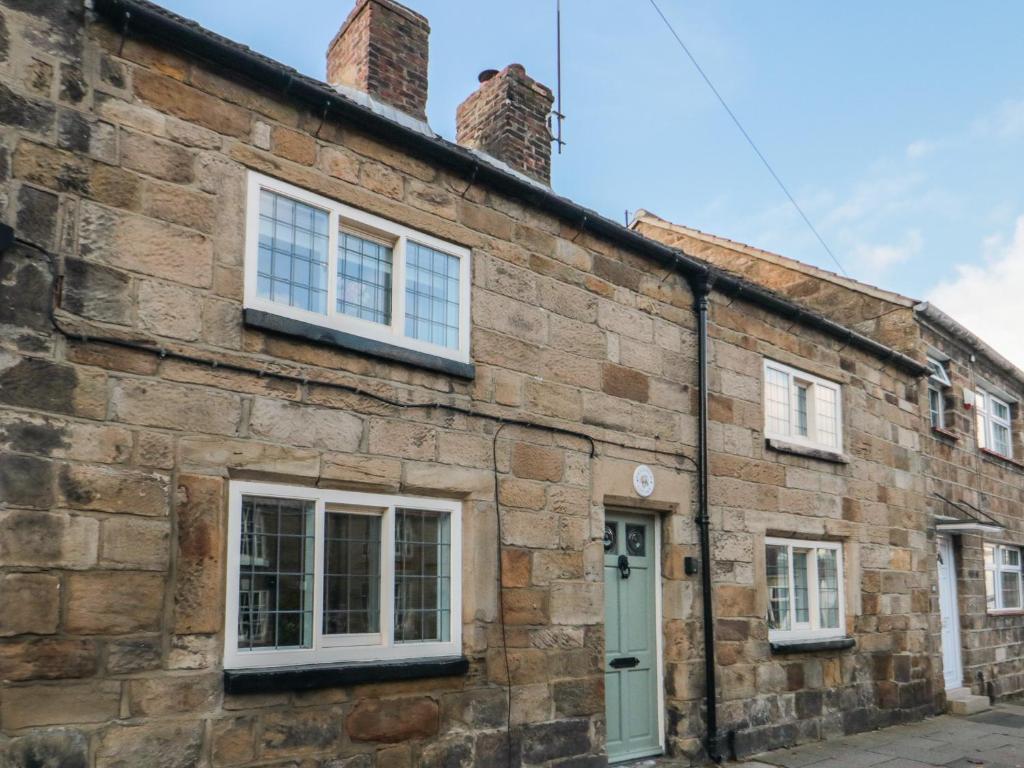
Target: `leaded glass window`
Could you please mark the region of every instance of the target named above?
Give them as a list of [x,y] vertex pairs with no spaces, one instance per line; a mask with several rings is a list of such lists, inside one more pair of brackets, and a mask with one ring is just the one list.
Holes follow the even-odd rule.
[[392,271],[392,246],[348,232],[342,231],[339,236],[337,282],[337,310],[342,313],[388,326],[391,321]]
[[773,361],[764,361],[764,415],[766,436],[832,450],[841,449],[841,390],[838,384]]
[[258,270],[257,295],[273,302],[321,314],[326,312],[327,285],[328,215],[325,211],[267,190],[261,190],[260,197]]
[[442,514],[411,509],[397,509],[396,516],[395,552],[395,636],[397,642],[433,640],[446,640],[449,626],[450,602],[450,544],[448,530],[448,517]]
[[457,258],[410,241],[407,247],[406,282],[406,335],[445,347],[454,348],[458,346],[459,317],[459,262]]

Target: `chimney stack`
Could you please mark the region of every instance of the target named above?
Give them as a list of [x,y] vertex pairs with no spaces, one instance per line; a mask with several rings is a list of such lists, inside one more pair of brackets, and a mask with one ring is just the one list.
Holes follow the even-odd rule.
[[357,0],[355,6],[330,44],[327,53],[327,81],[333,85],[344,85],[366,93],[375,100],[386,103],[415,118],[425,121],[428,80],[428,56],[429,22],[425,17],[391,0]]
[[500,71],[486,70],[479,75],[480,87],[457,108],[457,142],[463,146],[478,149],[505,163],[512,168],[546,185],[550,184],[551,156],[551,139],[547,121],[553,102],[553,94],[549,88],[529,77],[521,64],[512,64]]

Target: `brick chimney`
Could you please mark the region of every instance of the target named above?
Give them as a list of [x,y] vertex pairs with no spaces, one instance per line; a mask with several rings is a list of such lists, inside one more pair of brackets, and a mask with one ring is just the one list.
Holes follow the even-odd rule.
[[457,108],[457,142],[464,146],[481,150],[521,172],[545,184],[550,184],[551,156],[551,141],[547,121],[553,101],[552,90],[528,76],[523,65],[512,64],[500,71],[487,70],[479,75],[480,87]]
[[407,114],[425,121],[428,83],[428,56],[429,22],[425,17],[391,0],[357,0],[355,6],[330,44],[327,53],[327,81],[333,85],[344,85],[366,93],[376,100],[393,106]]

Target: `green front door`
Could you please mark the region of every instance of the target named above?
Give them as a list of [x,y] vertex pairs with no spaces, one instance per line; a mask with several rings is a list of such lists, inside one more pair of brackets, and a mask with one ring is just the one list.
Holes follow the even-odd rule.
[[605,656],[607,726],[607,750],[611,762],[661,753],[659,725],[658,665],[656,637],[655,576],[658,553],[655,548],[654,521],[652,517],[606,512],[604,548],[606,649]]

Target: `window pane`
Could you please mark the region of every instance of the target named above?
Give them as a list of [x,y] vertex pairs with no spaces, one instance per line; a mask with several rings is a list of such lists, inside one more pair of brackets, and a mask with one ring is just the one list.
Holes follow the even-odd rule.
[[820,624],[821,628],[839,628],[839,592],[837,558],[837,551],[829,549],[818,549],[818,569]]
[[445,513],[398,508],[395,514],[395,642],[446,641],[450,639],[450,548],[449,515]]
[[770,434],[789,435],[790,408],[789,403],[789,378],[787,374],[772,368],[766,368],[766,375],[765,407],[766,419],[766,429]]
[[407,244],[406,283],[406,315],[405,332],[407,336],[450,348],[458,348],[459,286],[459,259],[410,241]]
[[327,212],[263,189],[260,196],[260,248],[257,269],[257,289],[259,297],[279,303],[322,314],[326,303],[327,235]]
[[355,514],[335,508],[327,508],[325,520],[324,564],[324,604],[323,633],[328,634],[345,634],[376,633],[380,632],[380,586],[381,514]]
[[386,325],[391,323],[393,249],[389,246],[344,231],[339,234],[337,274],[337,312]]
[[1004,421],[1009,421],[1010,414],[1008,406],[1002,402],[991,398],[991,411],[993,416],[997,419]]
[[809,620],[809,601],[808,578],[808,550],[793,550],[793,570],[794,586],[793,590],[794,604],[794,622],[798,624],[807,624]]
[[992,450],[1005,456],[1010,456],[1010,432],[1008,428],[1000,424],[992,423]]
[[833,447],[838,446],[838,409],[837,394],[835,390],[822,386],[815,386],[816,402],[817,440],[823,444]]
[[787,547],[770,545],[766,547],[767,582],[769,593],[769,606],[768,624],[770,629],[790,630],[789,570]]
[[795,388],[796,402],[796,434],[802,436],[807,436],[808,432],[808,401],[809,387],[805,384],[797,384]]
[[240,550],[239,609],[238,641],[240,650],[267,648],[310,648],[312,640],[312,586],[314,539],[313,520],[314,502],[308,501],[244,496],[242,506],[242,525]]
[[931,427],[943,427],[943,410],[941,393],[936,389],[930,387],[928,391],[930,419]]
[[1021,577],[1021,573],[1014,571],[1003,571],[1001,575],[1002,608],[1006,609],[1021,608],[1021,603],[1020,585]]
[[1002,563],[1007,566],[1019,568],[1020,564],[1020,550],[1014,547],[1002,547],[1000,548],[1002,555]]

